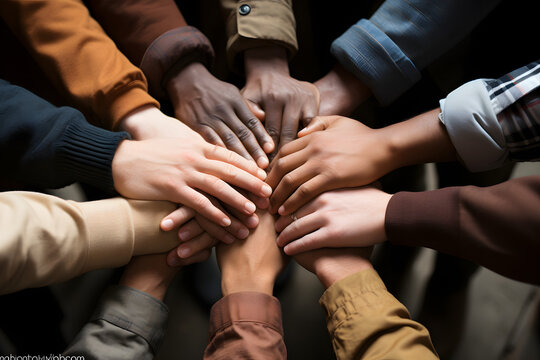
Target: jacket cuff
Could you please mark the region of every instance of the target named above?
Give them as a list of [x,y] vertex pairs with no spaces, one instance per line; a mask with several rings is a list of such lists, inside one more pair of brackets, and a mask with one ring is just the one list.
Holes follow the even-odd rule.
[[357,77],[370,89],[374,96],[383,106],[392,102],[420,79],[422,75],[413,63],[393,41],[380,29],[367,19],[362,19],[333,42],[331,46],[331,52],[334,56],[346,69]]
[[154,354],[156,354],[164,336],[166,323],[168,315],[168,309],[165,304],[152,296],[136,289],[125,286],[116,286],[108,289],[104,295],[98,308],[90,321],[103,320],[132,333],[144,339],[150,346]]
[[355,313],[362,313],[361,308],[370,307],[380,303],[380,298],[389,294],[383,282],[375,270],[371,269],[367,269],[347,277],[333,284],[324,292],[319,301],[326,311],[327,324],[329,332],[332,335],[337,327],[346,319]]
[[[277,45],[286,49],[288,54],[289,59],[295,55],[298,49],[298,45],[296,35],[296,23],[293,10],[291,4],[283,1],[267,0],[250,0],[246,1],[238,1],[234,10],[232,10],[227,22],[227,33],[228,37],[227,46],[227,59],[230,67],[237,73],[243,73],[243,52],[248,49],[273,45]],[[249,13],[242,15],[240,8],[247,5],[250,9]]]
[[459,193],[455,187],[446,188],[423,192],[399,192],[393,195],[388,204],[385,216],[385,229],[388,241],[394,244],[400,245],[428,247],[443,252],[448,252],[446,246],[457,247],[453,250],[459,250],[460,244],[452,239],[459,239],[460,226],[459,221]]
[[207,37],[194,27],[188,26],[184,26],[170,30],[163,34],[153,41],[147,49],[141,61],[140,67],[147,78],[150,92],[158,98],[162,98],[166,97],[165,88],[166,83],[170,77],[191,63],[196,62],[200,62],[208,68],[211,66],[214,58],[214,52],[211,44]]
[[140,81],[133,81],[127,90],[115,97],[113,102],[110,105],[110,117],[112,121],[112,125],[111,129],[114,130],[117,128],[118,122],[130,113],[137,109],[147,105],[152,105],[158,108],[160,107],[160,103],[149,95],[146,89],[146,84]]
[[500,167],[508,157],[508,152],[504,135],[494,110],[484,81],[480,79],[465,84],[450,93],[447,98],[440,101],[441,113],[439,117],[446,128],[453,144],[462,161],[471,172],[484,171]]
[[74,120],[68,124],[58,145],[57,151],[59,155],[58,170],[59,174],[66,174],[73,177],[75,181],[91,185],[106,191],[110,193],[114,193],[114,185],[112,173],[112,161],[118,146],[122,140],[131,138],[127,132],[112,132],[99,128],[88,123],[83,119],[74,117]]
[[214,304],[211,310],[210,316],[209,333],[211,339],[222,329],[231,325],[236,322],[255,322],[260,323],[274,330],[283,336],[282,317],[280,303],[278,299],[272,296],[266,294],[254,292],[241,292],[233,293],[224,297]]

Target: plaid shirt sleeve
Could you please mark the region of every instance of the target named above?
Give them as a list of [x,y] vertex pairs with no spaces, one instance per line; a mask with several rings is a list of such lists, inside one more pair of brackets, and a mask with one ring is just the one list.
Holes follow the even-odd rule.
[[540,161],[540,60],[512,72],[498,79],[485,81],[486,87],[504,135],[509,153],[509,159],[517,161]]
[[497,79],[480,79],[467,83],[450,93],[446,99],[441,100],[441,110],[440,119],[444,123],[456,150],[469,170],[474,171],[483,171],[499,167],[507,161],[534,161],[540,159],[540,62],[536,61]]

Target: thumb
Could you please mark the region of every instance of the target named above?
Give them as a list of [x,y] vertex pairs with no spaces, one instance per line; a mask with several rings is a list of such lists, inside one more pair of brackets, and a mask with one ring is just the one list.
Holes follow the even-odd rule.
[[298,137],[302,137],[310,134],[316,131],[321,131],[327,129],[329,124],[327,119],[330,117],[324,116],[316,116],[318,117],[314,117],[308,125],[300,131],[298,133]]

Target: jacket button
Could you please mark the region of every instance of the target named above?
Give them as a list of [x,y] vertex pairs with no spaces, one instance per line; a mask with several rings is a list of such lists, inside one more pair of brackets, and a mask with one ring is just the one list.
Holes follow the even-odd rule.
[[249,5],[245,4],[239,7],[239,14],[244,16],[249,14],[251,11],[251,7]]

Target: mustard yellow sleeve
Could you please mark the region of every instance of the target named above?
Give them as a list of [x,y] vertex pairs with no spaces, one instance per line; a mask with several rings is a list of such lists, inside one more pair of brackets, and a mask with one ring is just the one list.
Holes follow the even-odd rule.
[[158,102],[147,93],[147,83],[142,71],[133,65],[129,61],[116,47],[100,26],[91,16],[81,0],[1,0],[0,5],[0,15],[14,33],[27,48],[40,66],[58,88],[72,99],[81,110],[108,129],[113,129],[118,120],[139,107],[150,104],[159,106]]
[[297,52],[298,48],[296,33],[296,24],[291,0],[220,0],[225,14],[227,38],[227,58],[230,66],[239,72],[243,62],[240,56],[247,49],[266,46],[272,44],[284,47],[291,58]]
[[162,201],[145,201],[117,198],[88,202],[77,202],[65,200],[45,194],[28,192],[0,192],[0,295],[31,287],[39,287],[66,280],[95,269],[116,267],[126,265],[132,256],[165,252],[178,245],[176,231],[164,232],[159,229],[160,220],[175,208],[174,204]]
[[339,281],[329,287],[320,299],[320,304],[326,309],[327,324],[336,356],[338,360],[356,359],[439,359],[433,346],[427,329],[422,325],[412,320],[406,308],[386,290],[385,286],[375,270],[364,270]]

